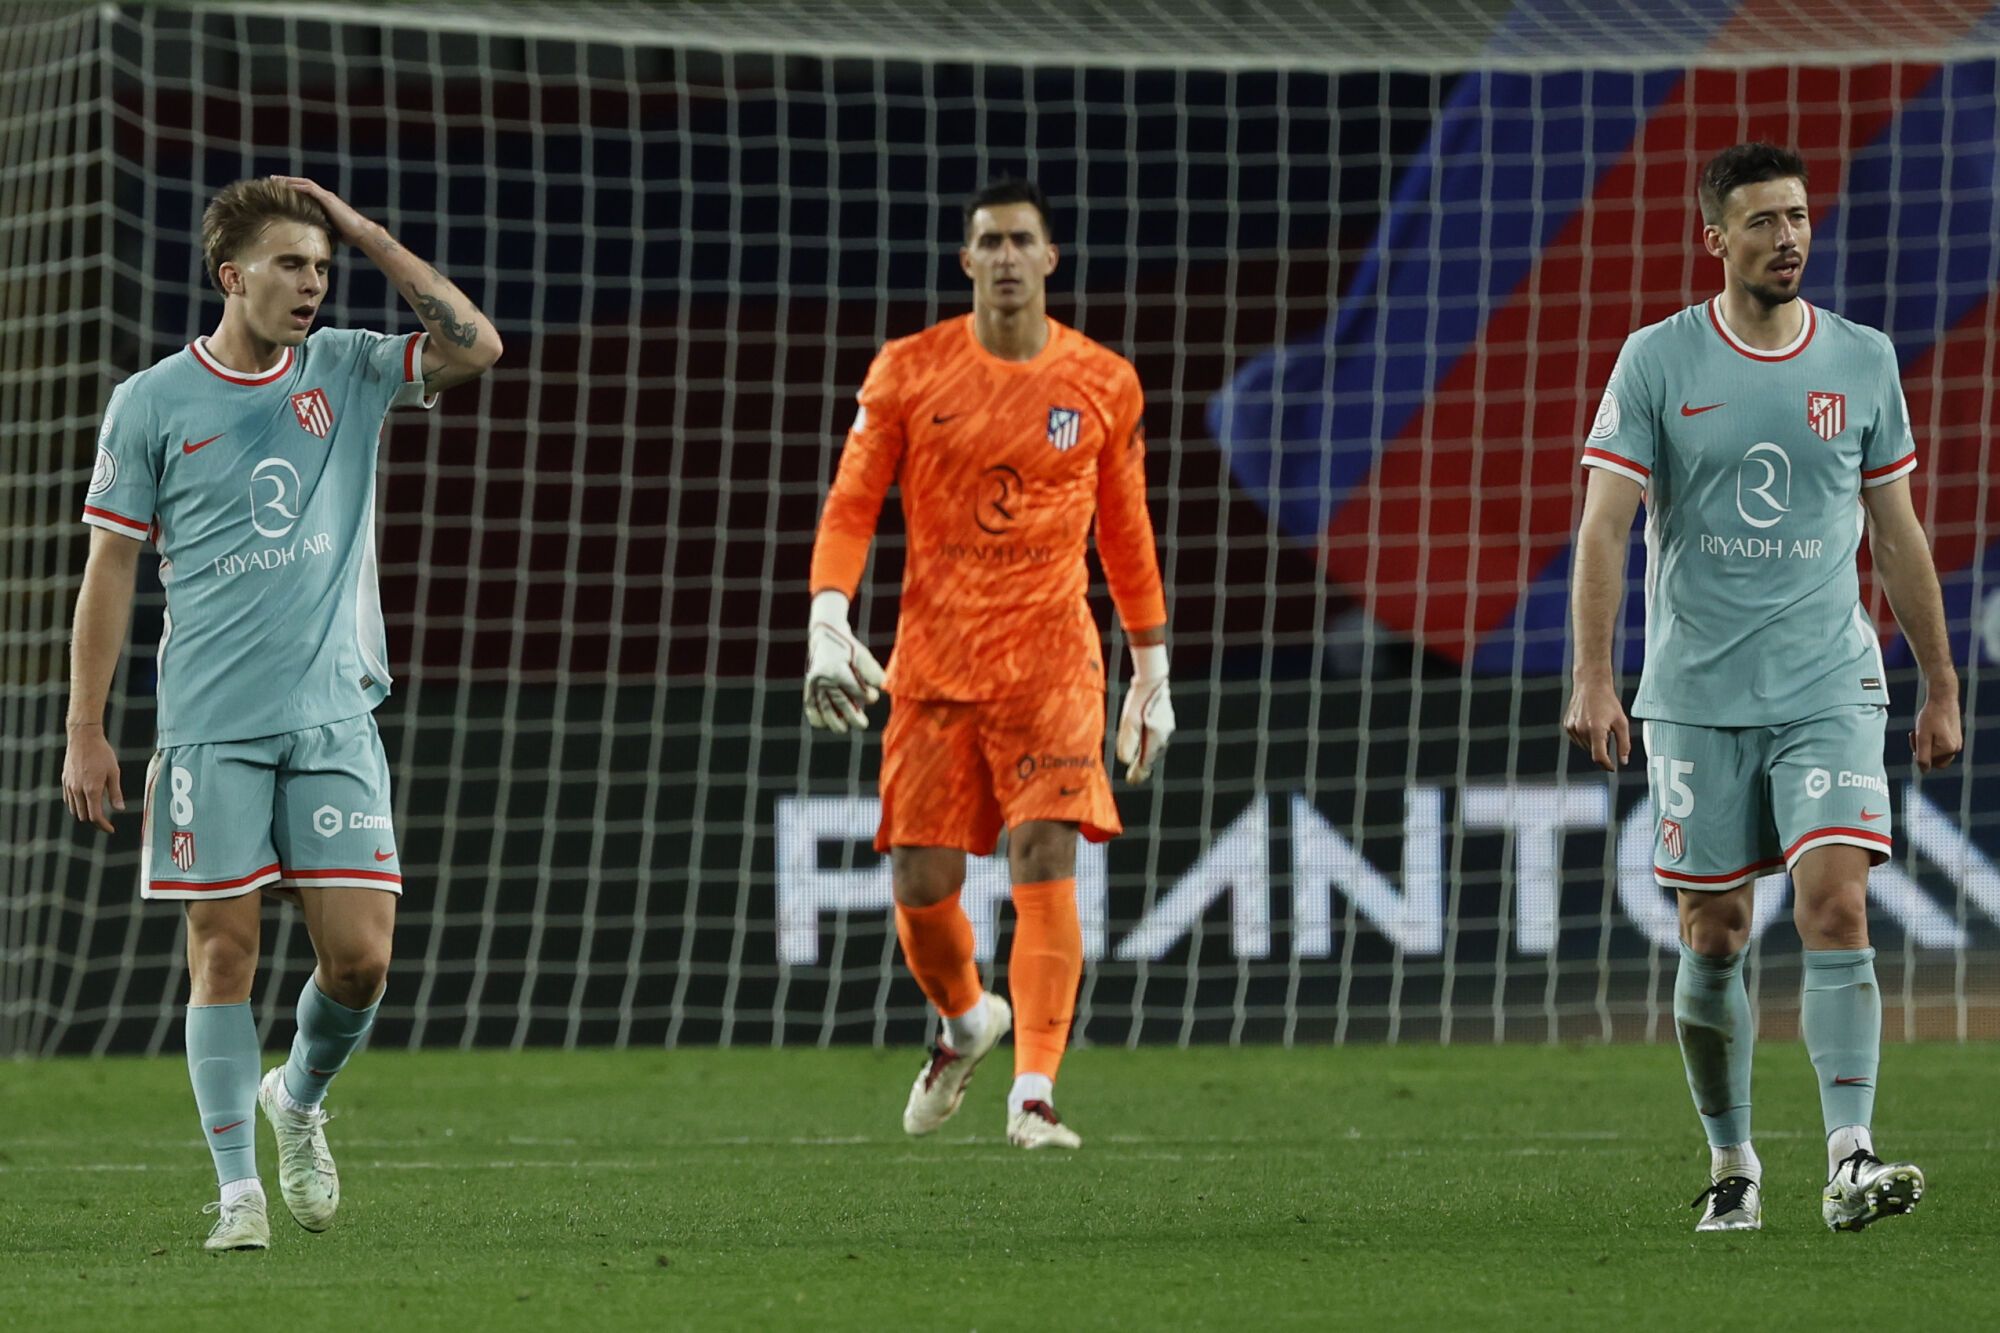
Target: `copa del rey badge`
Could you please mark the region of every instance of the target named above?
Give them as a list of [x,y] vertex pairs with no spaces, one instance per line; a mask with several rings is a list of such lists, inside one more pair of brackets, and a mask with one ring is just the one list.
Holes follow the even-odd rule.
[[1685,850],[1683,830],[1680,823],[1672,819],[1664,819],[1661,826],[1662,844],[1669,860],[1676,863],[1681,862]]
[[1830,441],[1844,430],[1846,423],[1844,393],[1808,391],[1806,398],[1806,412],[1808,424],[1821,439]]
[[170,857],[174,865],[183,872],[189,870],[195,861],[194,833],[189,830],[176,830],[171,832],[170,845]]
[[310,433],[319,438],[326,438],[334,421],[329,401],[323,389],[315,388],[308,391],[291,395],[291,402],[299,424]]

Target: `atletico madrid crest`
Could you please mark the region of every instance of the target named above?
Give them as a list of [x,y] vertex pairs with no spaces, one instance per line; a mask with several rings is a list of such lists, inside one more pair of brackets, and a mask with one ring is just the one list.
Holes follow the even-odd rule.
[[1065,452],[1076,445],[1079,435],[1081,412],[1077,409],[1050,407],[1048,419],[1047,438],[1056,450]]
[[190,869],[195,861],[194,834],[189,830],[176,830],[171,832],[170,847],[170,857],[174,865],[183,872]]
[[1661,826],[1661,834],[1663,846],[1669,861],[1677,863],[1682,859],[1685,850],[1683,830],[1680,823],[1672,819],[1664,819]]
[[1845,429],[1845,394],[1828,392],[1808,392],[1806,398],[1806,412],[1808,424],[1821,439],[1830,441]]
[[329,401],[323,389],[315,388],[308,391],[292,395],[291,400],[298,422],[306,431],[321,439],[327,438],[333,423],[333,416]]

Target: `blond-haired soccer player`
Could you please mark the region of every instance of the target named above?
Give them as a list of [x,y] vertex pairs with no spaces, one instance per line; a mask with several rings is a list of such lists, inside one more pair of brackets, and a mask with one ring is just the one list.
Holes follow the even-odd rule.
[[[224,304],[216,330],[119,385],[106,411],[82,520],[94,528],[75,618],[64,798],[75,817],[111,832],[110,811],[124,808],[117,756],[102,726],[106,698],[127,630],[140,543],[156,545],[168,611],[158,653],[158,741],[145,786],[140,895],[184,903],[191,988],[185,1031],[190,1078],[221,1192],[207,1250],[265,1249],[270,1229],[255,1162],[255,1108],[261,1105],[275,1133],[283,1198],[309,1232],[332,1224],[340,1187],[323,1128],[325,1089],[369,1030],[384,986],[400,880],[386,760],[371,713],[390,690],[373,550],[377,437],[392,406],[430,406],[439,391],[478,377],[502,354],[498,332],[457,287],[332,193],[306,178],[274,177],[230,184],[206,208],[201,233],[207,271]],[[264,889],[296,891],[318,960],[297,1001],[298,1034],[286,1063],[259,1080],[260,1045],[249,1001],[258,955]],[[335,241],[356,245],[388,276],[417,313],[424,331],[404,335],[312,328],[327,295]]]
[[[1013,1025],[1016,1076],[1008,1098],[1007,1138],[1022,1148],[1080,1147],[1081,1139],[1054,1111],[1054,1083],[1069,1034],[1083,957],[1073,878],[1077,834],[1098,842],[1122,831],[1102,757],[1106,682],[1099,630],[1086,602],[1085,546],[1095,520],[1099,555],[1134,657],[1134,678],[1121,714],[1117,752],[1131,782],[1147,780],[1174,728],[1167,676],[1164,599],[1145,499],[1143,394],[1129,361],[1047,316],[1045,282],[1059,260],[1044,196],[1030,182],[998,181],[966,202],[960,264],[973,286],[973,312],[884,345],[870,369],[819,528],[812,563],[806,714],[813,725],[839,732],[868,725],[864,709],[885,688],[893,697],[880,768],[882,811],[875,847],[890,854],[899,939],[913,976],[943,1019],[943,1033],[912,1086],[902,1121],[910,1135],[930,1134],[959,1109],[971,1073]],[[849,612],[884,496],[898,482],[909,535],[898,637],[887,676],[850,629]],[[1016,923],[1008,977],[1013,1004],[983,990],[960,897],[967,853],[990,854],[1005,826]]]
[[1800,299],[1812,232],[1804,162],[1789,150],[1754,142],[1724,150],[1705,166],[1699,188],[1705,247],[1723,268],[1720,293],[1628,337],[1583,450],[1589,474],[1572,590],[1575,684],[1565,729],[1606,770],[1630,757],[1630,730],[1613,677],[1611,651],[1630,530],[1641,497],[1647,506],[1645,667],[1632,711],[1644,721],[1656,823],[1655,880],[1677,894],[1682,939],[1673,1007],[1689,1086],[1711,1150],[1709,1186],[1697,1199],[1700,1232],[1759,1228],[1763,1167],[1751,1143],[1751,1054],[1755,1025],[1742,973],[1757,877],[1788,869],[1804,959],[1801,1031],[1818,1079],[1829,1165],[1821,1212],[1829,1228],[1854,1231],[1916,1206],[1925,1181],[1915,1164],[1878,1159],[1871,1136],[1882,1010],[1867,928],[1868,873],[1893,847],[1883,744],[1889,695],[1875,628],[1860,606],[1856,558],[1865,521],[1875,569],[1922,668],[1927,689],[1910,742],[1920,768],[1948,766],[1962,746],[1957,689],[1937,577],[1907,481],[1918,462],[1893,347],[1886,336]]

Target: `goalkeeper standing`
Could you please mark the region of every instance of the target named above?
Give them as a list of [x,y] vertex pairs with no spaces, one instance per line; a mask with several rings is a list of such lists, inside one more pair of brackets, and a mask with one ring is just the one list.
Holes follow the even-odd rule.
[[[266,1202],[255,1164],[255,1109],[261,1105],[277,1140],[282,1196],[308,1231],[326,1230],[339,1204],[339,1179],[324,1135],[326,1087],[369,1032],[384,985],[401,882],[385,754],[371,713],[390,690],[376,577],[374,511],[378,435],[393,406],[430,407],[439,391],[478,378],[502,353],[498,333],[461,290],[332,193],[305,178],[277,177],[232,183],[207,206],[201,234],[208,273],[224,304],[217,330],[119,385],[107,407],[82,520],[94,528],[75,617],[64,796],[73,815],[110,833],[110,811],[124,809],[117,756],[103,729],[103,710],[127,629],[140,543],[156,545],[168,612],[158,656],[158,748],[146,778],[140,895],[184,904],[191,989],[185,1027],[190,1079],[221,1192],[207,1250],[262,1250],[270,1243]],[[289,1059],[259,1080],[261,1048],[251,1007],[264,889],[296,891],[318,961],[297,1002],[298,1032]],[[335,242],[364,252],[408,300],[424,329],[401,335],[313,327],[328,293]]]
[[[956,1113],[973,1070],[1016,1023],[1016,1076],[1008,1100],[1008,1141],[1025,1148],[1081,1146],[1054,1110],[1053,1086],[1071,1027],[1083,956],[1075,893],[1076,834],[1101,842],[1122,831],[1102,757],[1106,682],[1100,633],[1086,601],[1085,546],[1095,518],[1100,559],[1131,648],[1135,674],[1121,713],[1116,752],[1132,783],[1147,780],[1175,726],[1168,690],[1164,599],[1145,496],[1143,394],[1128,360],[1047,317],[1045,280],[1059,262],[1045,198],[1031,182],[997,181],[966,202],[960,264],[973,286],[973,312],[884,345],[870,368],[814,544],[805,712],[812,725],[841,733],[868,725],[864,709],[885,687],[893,697],[880,770],[882,815],[874,846],[891,857],[898,934],[910,970],[943,1019],[943,1032],[910,1091],[903,1128],[927,1135]],[[849,600],[861,579],[883,496],[899,482],[909,539],[897,643],[887,675],[849,628]],[[1016,921],[1008,978],[1014,1005],[982,990],[970,924],[959,903],[967,853],[990,854],[1005,826]]]

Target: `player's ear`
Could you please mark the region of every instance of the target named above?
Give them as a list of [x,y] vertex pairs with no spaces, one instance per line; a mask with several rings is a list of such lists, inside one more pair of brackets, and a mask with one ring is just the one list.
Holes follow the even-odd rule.
[[1705,248],[1710,255],[1718,259],[1727,259],[1728,249],[1722,228],[1714,224],[1705,224],[1703,230],[1703,239]]
[[972,252],[969,246],[961,245],[959,252],[959,257],[962,272],[969,278],[973,276]]
[[232,261],[223,261],[217,268],[217,277],[224,295],[242,295],[242,284],[240,272]]
[[1043,276],[1047,276],[1055,272],[1059,259],[1059,247],[1051,240],[1045,246],[1045,257],[1043,267]]

